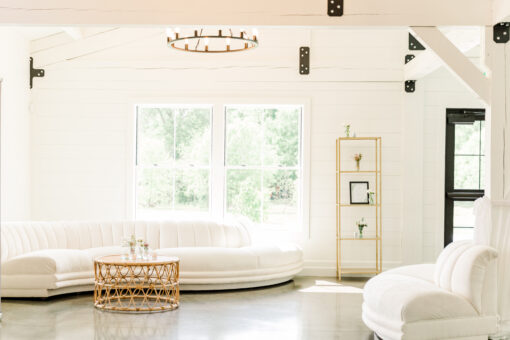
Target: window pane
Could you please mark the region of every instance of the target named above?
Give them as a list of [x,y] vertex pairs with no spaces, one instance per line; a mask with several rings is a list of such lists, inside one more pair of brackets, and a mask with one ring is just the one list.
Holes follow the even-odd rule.
[[455,156],[454,183],[454,189],[479,189],[479,156]]
[[473,213],[474,201],[455,201],[454,204],[454,225],[453,223],[454,231],[453,240],[455,241],[463,239],[472,239],[475,222],[475,218]]
[[476,121],[472,124],[455,124],[455,154],[474,155],[478,155],[480,152],[480,121]]
[[288,225],[296,226],[298,222],[298,172],[294,170],[279,170],[275,171],[264,171],[264,199],[263,222],[267,224]]
[[163,218],[173,211],[209,211],[209,184],[211,145],[212,145],[211,120],[212,108],[204,106],[183,106],[165,107],[138,107],[137,122],[137,157],[138,163],[136,183],[136,216],[144,218]]
[[280,107],[282,108],[266,109],[264,115],[264,165],[279,166],[297,166],[299,162],[299,155],[300,145],[299,140],[301,108],[297,107]]
[[137,170],[137,208],[145,211],[171,209],[173,201],[173,178],[170,170],[158,168],[142,168]]
[[484,155],[485,155],[485,121],[482,121],[480,122],[481,126],[481,154]]
[[256,222],[261,222],[261,170],[235,170],[227,170],[227,212],[232,214],[245,216]]
[[468,240],[472,240],[474,236],[474,229],[472,228],[454,228],[453,233],[453,241]]
[[159,165],[172,163],[174,151],[174,117],[173,110],[168,108],[139,108],[137,119],[137,160],[138,164],[151,165],[159,164]]
[[480,159],[480,189],[485,189],[485,160],[486,162],[485,156],[481,156]]
[[258,108],[236,107],[231,106],[226,108],[226,156],[227,164],[232,166],[255,165],[261,165],[261,151],[263,131],[262,130],[263,108]]
[[209,211],[209,170],[199,169],[201,170],[179,170],[175,172],[175,203],[174,210],[185,211]]
[[211,108],[184,108],[175,110],[176,120],[176,148],[175,146],[176,160],[179,165],[208,165],[209,163],[211,148]]

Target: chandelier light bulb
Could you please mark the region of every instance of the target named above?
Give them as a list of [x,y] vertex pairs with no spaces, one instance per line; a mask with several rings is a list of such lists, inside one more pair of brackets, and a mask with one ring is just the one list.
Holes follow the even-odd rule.
[[166,35],[167,37],[171,37],[171,39],[174,35],[174,33],[172,29],[171,28],[167,28],[166,31]]
[[253,35],[253,39],[256,40],[258,35],[258,31],[255,27],[252,31]]

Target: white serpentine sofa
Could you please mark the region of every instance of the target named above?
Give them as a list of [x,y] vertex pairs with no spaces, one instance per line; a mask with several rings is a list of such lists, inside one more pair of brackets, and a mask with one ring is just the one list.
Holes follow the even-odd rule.
[[134,234],[137,239],[142,238],[159,254],[180,257],[180,290],[208,290],[244,288],[270,285],[288,281],[302,270],[303,261],[302,250],[294,244],[252,244],[250,234],[247,228],[239,223],[217,222],[206,220],[175,220],[171,221],[151,222],[132,221],[128,222],[48,222],[6,223],[1,225],[1,297],[45,297],[66,293],[92,290],[94,281],[93,259],[102,256],[122,253],[121,240]]
[[406,266],[387,271],[369,280],[365,285],[362,318],[366,325],[384,340],[409,339],[417,340],[428,339],[487,340],[490,335],[496,333],[498,328],[497,305],[496,263],[497,253],[495,249],[481,245],[476,245],[469,241],[458,241],[450,244],[443,250],[435,264],[426,264]]

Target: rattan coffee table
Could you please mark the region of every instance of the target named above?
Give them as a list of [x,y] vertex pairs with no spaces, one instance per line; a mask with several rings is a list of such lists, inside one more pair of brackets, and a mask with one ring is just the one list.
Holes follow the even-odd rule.
[[121,255],[114,255],[101,257],[95,260],[94,265],[95,277],[94,304],[96,308],[109,311],[130,312],[161,312],[176,309],[179,305],[179,259],[175,257],[158,256],[154,259],[148,260],[124,260]]

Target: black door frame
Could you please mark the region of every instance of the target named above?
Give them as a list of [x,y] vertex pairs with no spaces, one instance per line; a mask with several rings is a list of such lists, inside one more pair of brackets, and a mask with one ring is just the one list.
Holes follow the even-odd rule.
[[454,188],[455,135],[455,124],[471,124],[479,120],[485,120],[485,109],[446,109],[446,129],[445,152],[445,191],[444,230],[444,245],[446,246],[453,241],[454,205],[454,201],[472,201],[484,196],[484,190],[462,190]]

